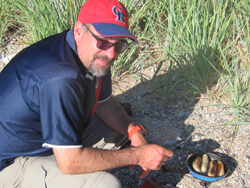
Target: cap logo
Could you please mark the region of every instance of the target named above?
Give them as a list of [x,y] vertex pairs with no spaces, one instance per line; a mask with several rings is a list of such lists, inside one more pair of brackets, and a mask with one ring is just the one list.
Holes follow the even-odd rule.
[[116,20],[121,22],[125,23],[124,19],[124,15],[121,11],[121,8],[120,8],[116,6],[114,6],[113,9],[113,13],[117,16]]

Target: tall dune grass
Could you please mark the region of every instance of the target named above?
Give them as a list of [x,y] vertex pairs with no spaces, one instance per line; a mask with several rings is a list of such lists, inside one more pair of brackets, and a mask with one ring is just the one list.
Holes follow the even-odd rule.
[[[0,0],[0,41],[2,41],[3,37],[4,36],[8,35],[8,29],[12,27],[15,27],[15,20],[13,16],[13,14],[16,14],[12,6],[11,8],[11,2],[9,1],[4,0]],[[2,45],[2,42],[1,43]]]
[[[165,101],[170,102],[178,95],[182,95],[192,101],[197,95],[206,94],[219,102],[221,97],[227,98],[226,103],[218,105],[228,106],[237,117],[231,124],[248,124],[250,120],[249,97],[249,90],[250,78],[249,74],[250,14],[250,5],[248,0],[156,0],[121,0],[130,12],[130,30],[138,39],[141,44],[137,46],[131,43],[129,50],[122,54],[115,63],[112,70],[114,77],[127,70],[139,73],[138,79],[143,80],[143,69],[149,65],[153,64],[158,66],[152,79],[144,92],[148,89],[155,90]],[[18,23],[22,25],[28,35],[31,44],[50,35],[72,28],[74,23],[77,19],[77,15],[84,1],[74,0],[2,0],[0,10],[0,19],[1,23],[0,28],[0,38],[8,26],[8,20],[13,20],[12,10],[18,11]],[[217,90],[216,95],[213,94],[215,89]]]
[[60,0],[19,0],[9,0],[14,2],[12,2],[12,6],[16,9],[20,11],[22,16],[19,18],[18,22],[24,26],[25,31],[29,33],[29,43],[33,43],[53,34],[59,33],[63,31],[73,27],[73,25],[77,18],[77,15],[80,9],[82,1]]

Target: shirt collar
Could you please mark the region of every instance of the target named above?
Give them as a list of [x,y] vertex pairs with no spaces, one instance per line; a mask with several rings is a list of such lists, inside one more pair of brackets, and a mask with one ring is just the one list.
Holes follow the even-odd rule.
[[77,55],[78,55],[75,41],[73,33],[73,28],[71,29],[67,32],[66,39],[70,47],[74,50]]
[[[69,45],[74,51],[77,55],[78,55],[75,41],[73,33],[73,28],[71,29],[67,32],[66,39]],[[90,73],[87,72],[85,76],[87,78],[91,80],[92,81],[93,81],[95,76],[94,76]]]

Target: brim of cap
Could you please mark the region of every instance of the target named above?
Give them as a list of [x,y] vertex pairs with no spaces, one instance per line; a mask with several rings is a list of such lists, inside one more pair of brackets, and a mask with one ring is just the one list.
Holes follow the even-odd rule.
[[105,37],[114,37],[121,36],[130,38],[133,42],[137,44],[139,43],[137,39],[129,32],[129,30],[122,26],[116,24],[108,23],[92,23],[92,24],[98,33]]

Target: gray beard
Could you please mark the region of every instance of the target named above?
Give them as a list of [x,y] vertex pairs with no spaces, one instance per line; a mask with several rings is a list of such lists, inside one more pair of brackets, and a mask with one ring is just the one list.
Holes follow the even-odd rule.
[[104,66],[106,67],[98,66],[100,67],[95,67],[93,63],[91,63],[88,69],[89,72],[93,74],[91,75],[97,76],[95,77],[100,77],[106,75],[108,71],[110,66]]
[[[115,59],[109,59],[109,58],[105,56],[95,55],[94,58],[91,63],[89,67],[88,66],[88,71],[94,75],[94,76],[99,77],[106,75],[111,65],[114,63]],[[94,61],[97,59],[101,59],[107,61],[109,64],[106,66],[97,66],[99,65],[95,66],[94,63]]]

